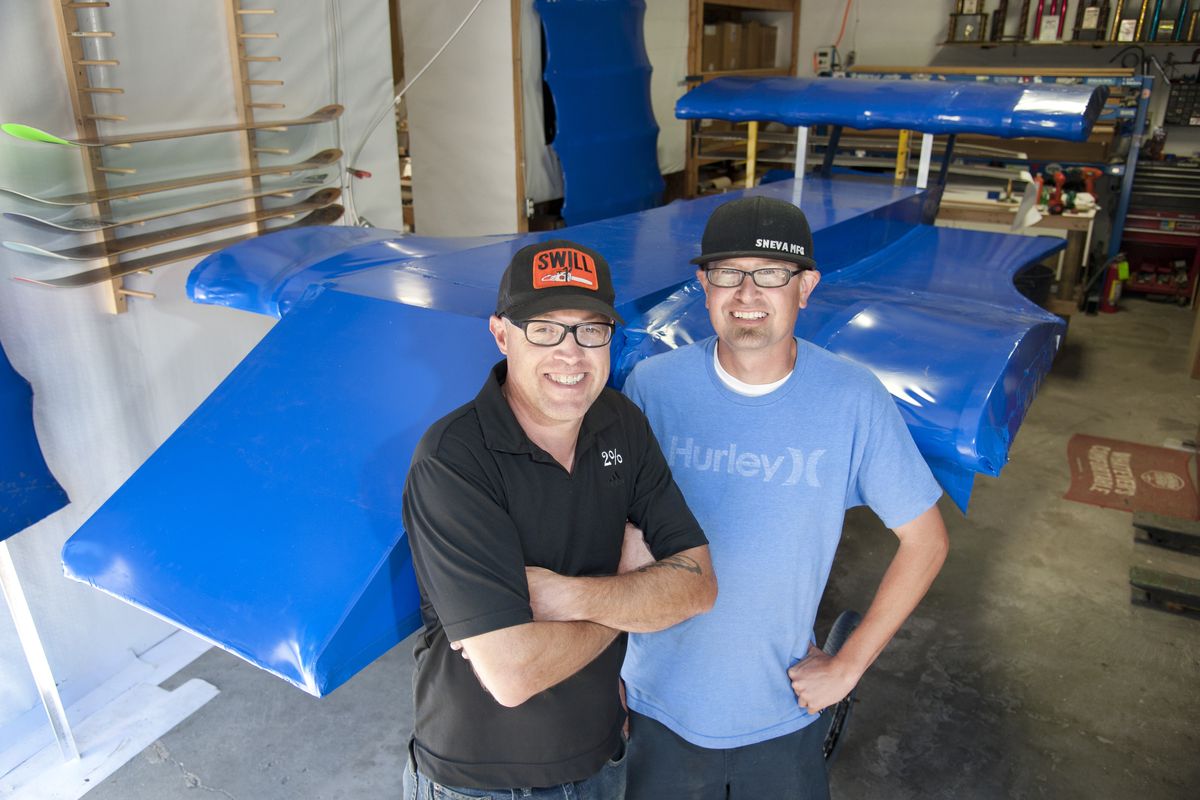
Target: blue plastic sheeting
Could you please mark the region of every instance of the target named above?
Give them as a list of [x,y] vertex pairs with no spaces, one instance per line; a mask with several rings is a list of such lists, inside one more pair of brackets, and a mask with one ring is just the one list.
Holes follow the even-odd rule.
[[660,204],[664,185],[657,162],[658,129],[650,99],[650,65],[643,41],[644,0],[535,0],[534,6],[542,20],[546,52],[544,78],[553,98],[556,118],[556,135],[551,145],[562,166],[564,185],[563,217],[569,226],[651,208]]
[[[317,695],[327,694],[417,626],[417,599],[400,520],[400,493],[414,444],[429,424],[474,395],[498,354],[483,321],[494,308],[496,285],[512,254],[528,242],[564,235],[557,230],[445,252],[404,237],[321,241],[270,233],[198,264],[190,283],[196,297],[216,297],[221,286],[251,286],[233,294],[261,313],[288,312],[239,367],[68,542],[63,557],[68,574],[182,626]],[[1060,336],[1063,323],[1026,303],[1010,284],[1013,271],[1062,246],[1060,241],[936,229],[921,225],[929,194],[877,180],[807,180],[803,198],[823,279],[797,326],[798,333],[872,367],[889,387],[941,483],[964,506],[975,473],[995,474]],[[614,369],[622,372],[646,354],[708,334],[708,317],[697,295],[692,264],[707,217],[716,206],[743,194],[737,191],[578,226],[565,234],[600,251],[609,259],[626,328],[614,341]],[[794,182],[783,180],[749,193],[789,199]],[[309,266],[276,279],[273,271],[294,261]]]
[[[196,302],[222,305],[274,316],[286,313],[289,298],[301,298],[326,286],[402,303],[484,317],[494,310],[495,290],[512,254],[528,243],[563,236],[563,231],[463,240],[425,239],[372,229],[369,234],[390,236],[360,244],[351,229],[335,227],[287,231],[250,239],[202,260],[188,278],[188,292]],[[707,197],[573,227],[564,235],[602,251],[611,265],[621,314],[631,321],[693,275],[689,259],[699,254],[699,242],[707,217],[716,207],[741,193]],[[821,261],[826,272],[863,257],[909,230],[924,215],[928,197],[911,187],[893,187],[890,182],[810,179],[805,184],[804,207],[814,231],[834,228],[854,230],[842,249]],[[792,196],[791,180],[754,189],[753,193],[787,200]],[[463,249],[436,249],[439,241],[466,243]],[[316,237],[292,235],[316,231]],[[321,243],[326,230],[331,243]]]
[[318,291],[337,277],[377,264],[421,258],[439,253],[460,252],[479,246],[509,239],[511,235],[481,238],[398,236],[394,230],[340,226],[316,226],[283,231],[267,236],[254,238],[208,256],[188,275],[187,292],[193,302],[231,307],[275,317],[282,317],[292,305],[312,291]]
[[31,386],[12,367],[1,344],[0,347],[0,472],[0,541],[7,539],[69,503],[66,494],[46,465],[36,435],[33,423]]
[[736,121],[772,121],[791,126],[840,125],[861,130],[896,128],[935,134],[978,133],[1007,138],[1023,136],[1081,141],[1086,140],[1107,99],[1108,87],[1075,85],[969,83],[930,81],[733,76],[717,78],[695,87],[676,102],[676,116],[685,119],[718,119]]
[[475,319],[327,290],[283,319],[195,412],[64,546],[66,574],[181,626],[316,695],[328,693],[416,628],[418,621],[418,597],[401,524],[401,495],[412,449],[430,423],[475,396],[490,366],[500,357],[485,326]]
[[[797,321],[796,335],[870,368],[890,390],[921,452],[934,469],[947,492],[965,513],[975,473],[998,475],[1021,422],[1065,335],[1066,323],[1018,295],[1011,280],[1019,270],[1062,248],[1061,240],[919,226],[850,267],[823,274],[823,279]],[[614,371],[619,384],[639,360],[713,335],[701,287],[694,279],[625,330],[625,346]],[[839,231],[815,235],[814,250],[820,264],[822,255],[850,245]]]

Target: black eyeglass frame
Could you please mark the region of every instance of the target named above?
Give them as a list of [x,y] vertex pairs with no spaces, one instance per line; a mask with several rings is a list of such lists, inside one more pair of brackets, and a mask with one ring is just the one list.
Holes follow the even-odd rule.
[[[527,342],[535,346],[552,347],[559,345],[565,340],[567,333],[571,334],[577,344],[582,347],[591,349],[608,346],[612,342],[616,326],[616,322],[587,321],[570,325],[552,320],[534,318],[518,321],[506,316],[505,320],[522,330]],[[556,326],[560,331],[560,335],[556,342],[550,343],[535,342],[530,339],[527,326],[534,322]],[[579,340],[578,328],[586,326],[599,326],[608,328],[609,332],[607,339],[603,343],[588,345]]]
[[[757,287],[764,289],[784,288],[796,276],[807,270],[806,269],[790,270],[784,267],[764,267],[753,270],[745,270],[727,266],[705,265],[701,270],[707,275],[714,270],[720,270],[740,273],[741,277],[734,285],[723,285],[712,281],[711,277],[708,278],[709,283],[718,288],[737,288],[741,286],[746,276],[750,276]],[[758,278],[758,273],[766,271],[785,271],[789,273],[789,277],[784,283],[776,285],[763,285]]]

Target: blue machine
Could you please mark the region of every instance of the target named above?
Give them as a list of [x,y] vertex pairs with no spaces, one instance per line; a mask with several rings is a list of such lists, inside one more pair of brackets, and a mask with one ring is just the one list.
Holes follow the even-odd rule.
[[1026,84],[961,83],[778,77],[757,78],[732,76],[714,79],[698,86],[680,99],[676,106],[676,116],[686,119],[714,118],[736,121],[773,121],[793,126],[836,125],[863,130],[897,128],[936,134],[978,133],[1007,138],[1026,136],[1084,141],[1104,107],[1107,88],[1034,83]]
[[0,447],[0,540],[1,542],[68,504],[68,497],[46,466],[33,425],[31,386],[12,367],[1,344],[0,346],[0,435],[4,444]]
[[[620,311],[628,323],[613,343],[614,380],[618,383],[639,358],[707,336],[711,331],[691,265],[710,211],[740,194],[731,192],[540,234],[452,242],[336,227],[280,232],[238,244],[199,263],[188,281],[192,298],[283,318],[244,361],[65,545],[66,574],[164,618],[319,696],[330,692],[417,627],[417,596],[400,515],[402,486],[413,446],[428,425],[476,393],[497,353],[486,329],[500,276],[514,252],[531,241],[566,236],[601,251],[611,263]],[[797,334],[872,368],[892,392],[920,448],[949,493],[965,510],[974,474],[998,475],[1022,418],[1057,349],[1066,325],[1022,298],[1012,287],[1013,274],[1062,247],[1062,241],[936,228],[926,225],[931,193],[870,179],[809,179],[802,194],[823,279],[797,325]],[[939,117],[939,95],[929,94],[917,118],[905,101],[905,124],[919,130]],[[1086,136],[1088,125],[1067,126],[1056,108],[1044,108],[1048,131],[1070,139]],[[747,191],[788,199],[794,182],[783,181]],[[996,127],[1008,131],[1008,105],[997,112]],[[856,93],[863,82],[844,82]]]
[[569,226],[654,207],[660,203],[665,184],[657,163],[658,128],[649,96],[651,67],[643,42],[644,0],[536,0],[535,4],[545,35],[546,57],[544,79],[552,97],[556,134],[551,145],[562,167],[564,186],[562,217]]

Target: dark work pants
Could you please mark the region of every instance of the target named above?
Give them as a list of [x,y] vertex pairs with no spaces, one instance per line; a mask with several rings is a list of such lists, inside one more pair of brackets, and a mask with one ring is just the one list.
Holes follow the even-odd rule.
[[730,749],[708,749],[691,744],[657,721],[630,711],[631,720],[627,784],[627,800],[799,800],[829,800],[826,768],[822,752],[823,726],[815,723],[797,732],[756,744]]

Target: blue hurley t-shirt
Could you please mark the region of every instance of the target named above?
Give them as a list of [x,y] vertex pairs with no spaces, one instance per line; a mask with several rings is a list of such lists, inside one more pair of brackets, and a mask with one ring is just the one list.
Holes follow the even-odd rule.
[[816,614],[839,540],[846,508],[866,504],[891,528],[907,523],[931,507],[942,494],[885,387],[869,370],[799,339],[793,375],[779,388],[758,398],[730,391],[716,374],[713,362],[717,338],[712,338],[640,362],[628,378],[623,391],[645,411],[679,487],[708,538],[719,589],[714,609],[656,634],[631,634],[623,670],[629,707],[662,723],[690,742],[706,748],[733,748],[760,742],[800,730],[816,718],[799,708],[786,670],[807,654]]

